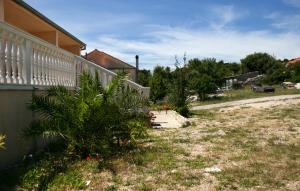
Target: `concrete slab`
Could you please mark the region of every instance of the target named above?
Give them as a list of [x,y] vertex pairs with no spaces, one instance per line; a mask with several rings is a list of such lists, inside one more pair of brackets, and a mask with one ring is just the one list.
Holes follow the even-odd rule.
[[151,111],[151,113],[153,113],[155,117],[152,121],[153,125],[153,128],[179,128],[181,127],[188,122],[188,119],[187,119],[179,114],[175,111],[171,110],[166,111]]

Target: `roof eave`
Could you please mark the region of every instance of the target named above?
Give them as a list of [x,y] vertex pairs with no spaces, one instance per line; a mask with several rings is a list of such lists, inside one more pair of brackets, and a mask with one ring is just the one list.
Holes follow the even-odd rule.
[[26,3],[22,0],[15,0],[13,1],[27,10],[43,20],[47,23],[54,27],[58,30],[70,37],[74,40],[80,43],[81,45],[81,50],[85,50],[86,48],[86,44],[84,43],[76,37],[74,36],[70,33],[52,21],[44,15]]

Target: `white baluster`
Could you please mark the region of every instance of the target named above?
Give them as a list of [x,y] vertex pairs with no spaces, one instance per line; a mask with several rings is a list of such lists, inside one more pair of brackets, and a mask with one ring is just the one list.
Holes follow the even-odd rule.
[[60,52],[59,57],[59,73],[60,81],[60,85],[64,85],[64,79],[63,64],[63,56]]
[[44,47],[40,47],[39,56],[39,85],[44,85],[44,59],[43,61],[44,57],[44,53],[43,50],[44,52]]
[[50,50],[49,55],[49,85],[52,85],[50,86],[54,85],[53,70],[54,61],[53,57],[54,51],[52,50]]
[[46,78],[45,76],[46,81],[46,85],[48,86],[50,85],[50,81],[49,77],[50,73],[50,56],[49,58],[50,54],[49,50],[46,50],[46,51],[45,55],[46,53],[45,60],[46,60],[45,62],[46,68],[45,66],[46,73],[45,71]]
[[47,68],[46,63],[46,52],[45,54],[46,49],[47,48],[43,47],[41,53],[41,83],[42,85],[46,85],[46,66]]
[[55,55],[54,59],[55,59],[54,71],[55,83],[54,85],[59,85],[59,61],[58,54],[56,51]]
[[70,73],[71,67],[69,58],[67,58],[66,67],[67,73],[66,71],[67,75],[67,86],[71,86],[70,82],[71,83],[70,77]]
[[7,43],[6,38],[6,32],[3,30],[1,30],[0,33],[0,83],[6,83],[6,77],[5,79],[6,71],[5,57],[6,41]]
[[107,74],[106,72],[103,72],[103,80],[102,81],[103,87],[106,87],[107,85],[107,77],[108,79]]
[[32,42],[28,40],[24,40],[24,45],[22,49],[23,49],[22,53],[24,58],[23,61],[23,71],[22,77],[23,75],[24,84],[32,85],[33,83],[33,77],[34,59],[34,55],[33,46]]
[[18,82],[19,84],[23,84],[24,80],[23,72],[24,64],[24,39],[22,38],[21,37],[18,41],[18,60],[17,64],[18,62],[17,68],[18,66]]
[[13,37],[12,40],[12,65],[11,63],[12,71],[12,83],[17,84],[17,70],[18,60],[17,55],[18,57],[18,51],[17,53],[18,49],[17,42],[17,37]]
[[[30,81],[26,82],[28,83],[30,82],[31,85],[33,85],[33,75],[34,77],[33,70],[34,66],[35,68],[34,63],[34,52],[32,44],[32,42],[27,41],[26,44],[26,57],[28,57],[28,51],[27,53],[28,49],[28,46],[32,48],[30,50],[29,48],[29,52],[31,52],[31,59],[30,61],[32,62],[26,62],[27,66],[26,64],[27,72],[27,80],[30,79]],[[29,78],[28,77],[29,74]]]
[[53,63],[52,56],[52,50],[49,50],[49,57],[48,62],[49,78],[48,76],[49,80],[49,84],[51,87],[53,83],[52,78],[52,61]]
[[6,53],[7,56],[6,61],[6,82],[8,83],[12,83],[12,41],[13,35],[11,32],[8,36],[8,39]]
[[61,85],[61,80],[62,82],[61,77],[61,60],[59,52],[57,55],[57,68],[56,73],[57,81],[57,85]]
[[45,52],[45,85],[49,86],[47,85],[51,84],[49,82],[49,49],[46,49]]
[[38,60],[39,62],[38,57],[38,49],[37,49],[38,47],[35,43],[34,45],[34,56],[33,71],[32,70],[33,78],[33,83],[31,84],[37,85],[38,83]]
[[59,54],[59,73],[60,81],[60,85],[64,85],[64,79],[63,64],[63,55],[61,54]]
[[74,71],[75,62],[74,61],[72,56],[71,58],[68,59],[70,59],[69,68],[70,71],[69,72],[70,87],[73,87],[74,85],[73,86],[74,82],[74,76],[76,75]]
[[112,74],[109,74],[108,80],[107,84],[111,83],[113,77]]
[[55,58],[56,55],[54,50],[52,54],[52,60],[51,69],[52,75],[51,73],[52,77],[52,85],[56,85],[56,79],[57,81],[56,74],[56,56]]
[[48,69],[48,65],[47,58],[48,60],[47,55],[47,48],[45,48],[44,51],[44,58],[43,56],[44,60],[44,69],[43,67],[44,75],[44,85],[47,86],[48,84],[48,74],[47,76]]
[[56,56],[55,58],[56,54],[55,56],[55,50],[53,53],[52,61],[52,65],[51,68],[52,66],[51,72],[52,70],[52,85],[56,85],[56,79],[57,81],[56,74]]
[[61,77],[62,85],[65,86],[65,64],[64,55],[61,55],[61,71],[60,69],[61,73]]
[[38,85],[42,85],[42,53],[41,48],[43,47],[39,46],[38,47],[37,52],[38,56],[37,69],[37,83]]
[[77,75],[76,71],[77,67],[78,66],[76,61],[74,59],[74,63],[72,63],[72,67],[73,65],[72,70],[73,68],[72,75],[73,73],[72,78],[72,82],[71,86],[74,87],[76,86],[76,81]]

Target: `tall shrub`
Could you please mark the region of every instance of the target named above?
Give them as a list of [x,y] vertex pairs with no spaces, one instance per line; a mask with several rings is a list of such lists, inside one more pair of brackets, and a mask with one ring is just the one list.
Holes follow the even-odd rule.
[[[67,90],[64,86],[55,86],[48,89],[45,95],[35,95],[32,100],[31,109],[39,115],[40,119],[33,122],[30,128],[25,130],[25,134],[31,136],[45,135],[48,136],[59,136],[72,148],[79,152],[90,153],[100,153],[107,156],[115,145],[120,145],[120,142],[130,142],[132,138],[132,129],[136,130],[132,124],[133,119],[143,124],[145,114],[141,109],[146,107],[147,101],[138,92],[128,88],[124,83],[124,77],[117,75],[107,87],[103,88],[97,75],[94,79],[90,74],[84,73],[80,78],[80,87],[75,90],[75,92]],[[146,131],[141,128],[136,131]]]

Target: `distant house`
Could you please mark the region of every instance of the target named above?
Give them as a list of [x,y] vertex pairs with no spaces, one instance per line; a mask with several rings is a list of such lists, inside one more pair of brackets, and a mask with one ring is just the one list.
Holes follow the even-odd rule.
[[116,73],[123,72],[127,73],[130,80],[135,81],[136,81],[136,67],[133,66],[125,62],[106,53],[96,49],[85,55],[86,59],[90,61],[111,71]]
[[299,61],[300,63],[300,57],[299,57],[292,59],[286,64],[291,65],[298,63]]

